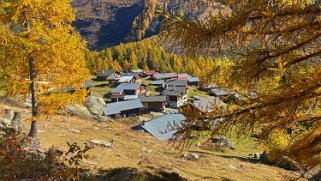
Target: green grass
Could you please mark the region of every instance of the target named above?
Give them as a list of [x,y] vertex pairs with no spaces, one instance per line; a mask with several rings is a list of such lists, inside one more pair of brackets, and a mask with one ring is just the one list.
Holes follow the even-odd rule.
[[195,87],[190,87],[188,93],[188,99],[190,100],[194,100],[194,96],[204,97],[205,98],[210,97],[210,96],[207,92],[203,92],[199,90]]
[[108,94],[112,93],[110,92],[115,88],[108,86],[108,81],[93,81],[93,86],[95,87],[92,87],[91,92],[92,92],[92,96],[101,97],[103,97],[105,101],[110,102],[108,101],[112,101],[108,98]]

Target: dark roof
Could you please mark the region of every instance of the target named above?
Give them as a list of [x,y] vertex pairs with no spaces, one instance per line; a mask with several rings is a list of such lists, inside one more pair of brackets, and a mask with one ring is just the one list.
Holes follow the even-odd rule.
[[113,70],[102,70],[96,73],[98,74],[95,75],[100,76],[107,76],[107,77],[115,73],[117,71]]
[[182,127],[183,125],[183,121],[187,119],[186,118],[184,115],[180,114],[169,114],[151,120],[146,122],[144,122],[137,127],[140,127],[149,133],[153,136],[160,140],[168,140],[172,138],[177,131],[177,129]]
[[169,96],[179,96],[185,92],[186,88],[184,87],[175,87],[175,89],[164,90],[162,93],[162,95]]
[[139,97],[139,99],[142,103],[147,102],[166,102],[167,98],[166,96],[152,96],[148,97]]
[[170,85],[183,86],[187,86],[188,84],[187,80],[168,80],[167,79],[166,84],[170,86]]
[[141,102],[137,99],[136,100],[132,100],[128,101],[118,102],[114,103],[106,104],[106,106],[103,111],[106,116],[117,114],[119,114],[123,111],[130,110],[134,109],[143,108],[143,106]]
[[139,83],[123,83],[119,85],[114,89],[112,91],[113,94],[123,94],[121,93],[125,90],[136,90],[140,88],[141,84]]
[[153,78],[157,80],[168,79],[177,77],[177,74],[175,73],[160,73],[162,74],[157,74],[153,75]]

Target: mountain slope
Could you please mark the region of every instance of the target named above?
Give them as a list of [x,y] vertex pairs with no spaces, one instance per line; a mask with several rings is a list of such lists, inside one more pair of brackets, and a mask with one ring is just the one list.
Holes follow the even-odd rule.
[[126,36],[129,34],[132,28],[132,24],[135,19],[143,10],[143,0],[128,0],[124,1],[118,0],[74,0],[72,4],[77,11],[77,20],[73,24],[76,28],[87,41],[89,49],[100,49],[103,47],[108,47],[113,46],[125,41]]

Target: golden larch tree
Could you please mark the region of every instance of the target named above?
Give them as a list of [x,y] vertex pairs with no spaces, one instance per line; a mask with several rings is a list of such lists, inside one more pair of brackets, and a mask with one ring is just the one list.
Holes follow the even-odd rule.
[[48,114],[53,113],[64,108],[67,104],[71,103],[84,101],[87,92],[85,88],[85,82],[89,77],[89,73],[86,62],[84,58],[85,43],[75,31],[71,24],[75,17],[74,13],[70,4],[71,0],[0,0],[0,21],[1,25],[0,44],[0,69],[2,72],[0,79],[7,93],[11,95],[20,95],[31,96],[32,108],[32,122],[29,137],[37,137],[37,121],[42,113]]
[[165,33],[174,45],[181,47],[183,52],[194,54],[208,54],[216,56],[220,64],[216,63],[216,68],[206,77],[208,82],[217,83],[223,87],[228,87],[232,90],[238,92],[243,96],[244,105],[230,105],[227,111],[216,111],[207,115],[197,116],[190,115],[189,120],[192,123],[179,133],[188,137],[195,129],[195,122],[200,122],[205,119],[210,120],[222,120],[220,125],[214,127],[207,123],[203,125],[203,129],[210,130],[212,134],[220,133],[236,126],[240,133],[249,133],[254,130],[260,133],[260,139],[267,147],[271,159],[277,162],[280,157],[290,158],[309,168],[321,163],[321,56],[321,14],[320,1],[310,0],[228,0],[224,1],[208,0],[206,1],[190,1],[197,7],[206,6],[206,13],[194,20],[179,18],[171,18],[165,26]]

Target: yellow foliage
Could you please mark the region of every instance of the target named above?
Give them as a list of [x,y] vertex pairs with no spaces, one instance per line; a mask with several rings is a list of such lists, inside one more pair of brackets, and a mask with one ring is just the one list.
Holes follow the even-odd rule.
[[[84,56],[86,50],[85,43],[75,31],[71,24],[75,17],[70,4],[72,0],[61,0],[57,1],[47,0],[2,0],[0,3],[0,68],[1,72],[0,77],[1,82],[8,94],[15,95],[24,95],[28,97],[32,93],[31,89],[35,89],[35,101],[39,102],[41,113],[53,113],[62,108],[68,103],[77,101],[79,102],[83,101],[86,94],[84,89],[85,80],[89,80],[90,76]],[[76,90],[72,95],[64,91],[67,87]],[[35,111],[33,117],[37,117],[38,108],[34,107]],[[34,81],[36,86],[30,86]]]

